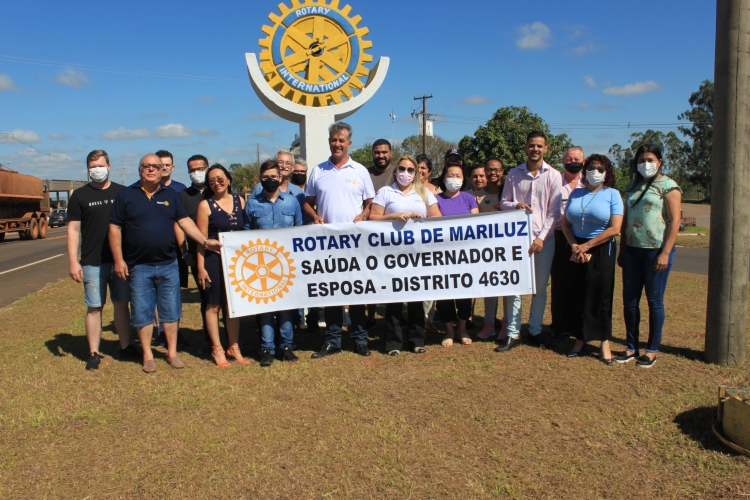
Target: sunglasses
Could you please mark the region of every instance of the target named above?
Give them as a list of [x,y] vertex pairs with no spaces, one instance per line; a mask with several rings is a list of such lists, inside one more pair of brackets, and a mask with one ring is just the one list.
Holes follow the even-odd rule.
[[603,166],[597,166],[591,165],[586,168],[587,171],[592,171],[596,170],[600,173],[604,173],[606,172],[606,168]]
[[163,168],[161,164],[141,164],[140,167],[143,170],[160,170]]
[[410,174],[415,174],[416,170],[414,167],[407,167],[400,165],[399,165],[397,169],[398,172],[406,172]]

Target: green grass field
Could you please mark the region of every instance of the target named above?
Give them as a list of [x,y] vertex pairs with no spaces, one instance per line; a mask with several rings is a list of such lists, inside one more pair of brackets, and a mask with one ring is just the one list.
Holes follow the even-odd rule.
[[[322,343],[321,335],[298,334],[300,362],[261,369],[257,363],[222,370],[194,353],[201,340],[197,293],[186,290],[183,327],[190,345],[181,356],[189,367],[179,372],[170,368],[159,349],[156,375],[142,375],[139,364],[106,357],[96,373],[83,370],[87,347],[83,331],[83,290],[70,280],[57,283],[0,311],[0,498],[417,498],[745,498],[750,496],[750,458],[729,451],[711,434],[710,423],[715,412],[717,384],[750,385],[748,367],[715,367],[702,361],[707,277],[673,272],[667,292],[668,316],[662,351],[653,369],[639,369],[632,364],[608,367],[598,360],[598,345],[579,360],[564,357],[573,340],[559,341],[546,350],[525,345],[506,354],[494,354],[492,342],[441,348],[441,335],[428,336],[427,354],[390,357],[378,352],[365,359],[350,352],[317,361],[309,357]],[[244,353],[254,356],[260,344],[253,319],[243,319]],[[624,330],[618,277],[615,305],[615,352],[623,349]],[[102,352],[113,355],[118,347],[108,306]],[[371,333],[373,349],[381,349],[382,324]],[[476,302],[477,329],[481,327],[482,300]]]

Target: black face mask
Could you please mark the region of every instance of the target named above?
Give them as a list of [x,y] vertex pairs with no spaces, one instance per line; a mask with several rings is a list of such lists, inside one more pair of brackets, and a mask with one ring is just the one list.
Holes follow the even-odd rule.
[[279,188],[280,182],[278,179],[263,179],[265,180],[261,180],[261,185],[264,191],[269,192],[274,192]]
[[584,164],[581,162],[570,162],[572,163],[565,164],[564,167],[569,173],[575,174],[579,173],[582,169]]
[[305,184],[307,179],[307,175],[305,174],[297,173],[293,173],[291,177],[291,182],[296,185],[301,186]]

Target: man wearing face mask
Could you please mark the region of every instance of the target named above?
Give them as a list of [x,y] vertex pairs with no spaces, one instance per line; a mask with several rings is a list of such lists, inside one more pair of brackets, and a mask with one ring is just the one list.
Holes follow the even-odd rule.
[[[84,284],[85,301],[88,307],[85,319],[85,326],[90,352],[86,365],[87,370],[98,369],[101,357],[99,350],[101,335],[101,313],[106,300],[108,285],[113,304],[115,328],[120,340],[120,359],[129,358],[137,359],[142,353],[130,343],[129,287],[127,282],[117,277],[113,271],[113,259],[107,239],[110,213],[117,193],[125,187],[109,180],[110,167],[107,153],[102,150],[94,150],[87,157],[87,166],[91,182],[73,192],[68,205],[67,247],[69,260],[69,275],[75,282]],[[79,241],[82,235],[81,261],[78,261]]]
[[[297,199],[300,205],[300,209],[304,205],[305,197],[304,190],[294,183],[290,182],[292,175],[292,168],[294,164],[294,158],[291,152],[284,150],[279,150],[276,155],[275,160],[280,170],[280,177],[279,190],[283,193],[288,193]],[[262,185],[259,183],[254,186],[251,197],[258,195],[263,191]]]
[[[204,199],[203,194],[205,187],[206,172],[208,168],[208,159],[202,155],[193,155],[188,159],[187,164],[188,173],[192,184],[180,193],[180,198],[190,218],[195,222],[197,217],[199,203]],[[184,231],[177,229],[177,244],[183,261],[189,266],[196,283],[198,283],[197,272],[197,244],[194,240],[185,237]],[[201,315],[203,322],[204,332],[206,343],[198,350],[202,354],[209,354],[211,345],[205,324],[205,312],[208,300],[207,291],[198,285],[198,291],[201,304]]]
[[292,175],[290,181],[293,184],[299,187],[304,191],[307,181],[307,176],[308,166],[306,161],[302,158],[296,158],[292,170]]
[[563,292],[564,283],[573,279],[577,270],[576,264],[566,257],[565,249],[568,244],[562,231],[562,226],[568,200],[571,194],[575,189],[585,187],[582,181],[583,175],[583,168],[585,156],[582,148],[578,146],[572,146],[565,151],[562,160],[564,169],[561,193],[561,211],[560,218],[555,229],[555,255],[553,259],[551,274],[551,307],[553,336],[557,338],[568,337],[571,333],[569,328],[565,326],[562,318],[566,318],[566,311],[570,311],[573,306],[572,302],[579,300],[577,296]]

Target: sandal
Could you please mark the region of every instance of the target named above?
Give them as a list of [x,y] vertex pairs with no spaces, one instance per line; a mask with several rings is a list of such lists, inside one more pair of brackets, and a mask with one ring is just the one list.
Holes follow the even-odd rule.
[[215,362],[218,367],[223,368],[230,367],[231,363],[225,359],[220,362],[218,357],[220,354],[224,357],[223,347],[220,345],[211,347],[211,354]]
[[243,358],[239,347],[237,343],[234,343],[227,349],[225,353],[227,357],[230,357],[242,364],[246,366],[250,362]]
[[452,346],[454,342],[453,337],[446,337],[442,340],[441,345],[444,347],[450,347]]
[[167,357],[167,361],[170,366],[175,369],[184,369],[185,367],[184,363],[182,361],[178,356],[175,356],[171,358]]
[[468,345],[472,344],[472,340],[468,334],[464,334],[460,336],[460,340],[462,345]]

